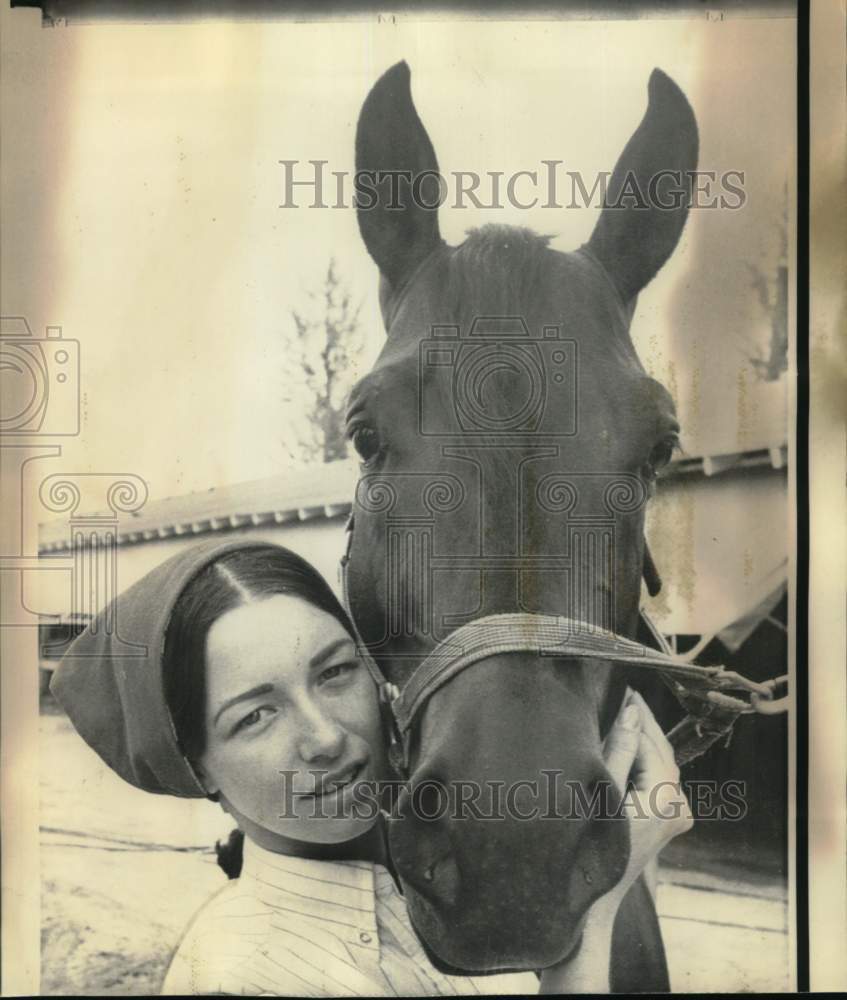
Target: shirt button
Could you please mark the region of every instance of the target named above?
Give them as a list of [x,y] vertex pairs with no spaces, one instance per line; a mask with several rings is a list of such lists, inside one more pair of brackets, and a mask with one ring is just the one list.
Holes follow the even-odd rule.
[[371,935],[366,932],[360,932],[359,938],[362,943],[367,944],[371,943],[372,939]]

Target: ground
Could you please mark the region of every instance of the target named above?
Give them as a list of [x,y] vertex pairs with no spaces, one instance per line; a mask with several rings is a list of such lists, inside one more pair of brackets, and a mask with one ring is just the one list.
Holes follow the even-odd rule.
[[[203,800],[179,800],[140,793],[111,773],[78,737],[64,715],[48,705],[41,719],[42,995],[141,995],[157,993],[171,954],[187,921],[205,899],[226,881],[209,848],[232,827],[218,807]],[[696,863],[678,848],[660,868],[658,904],[674,992],[782,992],[790,990],[786,889],[780,876],[736,874],[730,864]]]

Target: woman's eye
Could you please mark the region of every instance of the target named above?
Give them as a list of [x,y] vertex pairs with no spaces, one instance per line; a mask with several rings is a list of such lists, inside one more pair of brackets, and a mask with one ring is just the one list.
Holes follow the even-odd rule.
[[329,682],[348,675],[358,668],[358,664],[355,660],[350,662],[342,663],[333,665],[323,670],[319,677],[319,682],[324,683]]
[[374,428],[366,426],[359,426],[351,433],[351,439],[356,450],[363,462],[369,461],[379,454],[380,448],[380,441],[378,433]]
[[234,734],[254,727],[258,725],[276,711],[270,706],[262,706],[253,710],[237,722],[233,728],[232,733]]

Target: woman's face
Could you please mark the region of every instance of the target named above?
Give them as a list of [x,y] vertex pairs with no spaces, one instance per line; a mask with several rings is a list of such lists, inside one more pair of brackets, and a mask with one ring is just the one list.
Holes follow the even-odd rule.
[[237,818],[276,834],[299,841],[328,844],[349,840],[367,831],[378,819],[376,798],[362,782],[381,780],[386,772],[376,685],[358,656],[352,638],[336,618],[296,596],[276,595],[229,610],[214,623],[207,637],[206,749],[199,762],[209,792],[219,792]]

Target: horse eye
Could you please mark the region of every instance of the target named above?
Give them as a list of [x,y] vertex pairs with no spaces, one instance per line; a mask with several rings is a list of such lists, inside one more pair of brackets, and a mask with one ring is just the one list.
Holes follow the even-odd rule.
[[361,426],[352,431],[351,438],[354,446],[361,459],[366,462],[370,460],[378,454],[380,450],[380,441],[378,433],[373,427]]
[[665,439],[654,446],[650,454],[647,464],[648,474],[653,477],[670,462],[677,444],[677,439],[674,437]]

